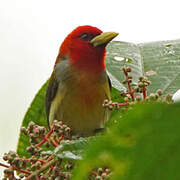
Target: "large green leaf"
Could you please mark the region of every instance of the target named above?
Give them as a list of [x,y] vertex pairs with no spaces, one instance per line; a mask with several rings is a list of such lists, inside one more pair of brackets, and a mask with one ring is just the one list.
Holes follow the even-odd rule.
[[[27,127],[30,121],[32,121],[39,125],[41,125],[47,127],[45,112],[45,96],[47,85],[47,81],[41,88],[37,94],[36,95],[26,113],[22,122],[21,128],[23,126]],[[22,156],[24,156],[22,155],[28,156],[27,152],[26,151],[26,147],[29,146],[29,138],[22,134],[24,133],[20,132],[17,148],[17,153]]]
[[141,52],[141,56],[143,60],[144,68],[145,75],[149,76],[149,78],[152,82],[152,84],[150,87],[150,92],[159,88],[164,90],[166,94],[167,93],[175,93],[179,88],[180,90],[180,40],[175,40],[177,41],[167,41],[156,43],[140,44],[139,47]]
[[113,80],[113,83],[116,88],[125,89],[124,85],[118,83],[125,79],[123,75],[120,70],[122,66],[126,65],[132,67],[132,75],[136,84],[139,76],[144,75],[148,77],[152,82],[151,86],[148,88],[149,92],[153,92],[158,89],[162,89],[166,93],[175,93],[180,87],[180,40],[175,40],[173,41],[165,41],[149,43],[139,44],[135,44],[123,42],[112,42],[107,48],[107,56],[106,60],[107,64],[107,68],[110,73]]
[[142,63],[139,49],[137,45],[131,43],[123,42],[112,42],[112,43],[108,45],[107,49],[106,66],[111,78],[113,86],[118,89],[126,89],[126,87],[120,82],[124,80],[124,75],[121,69],[125,65],[130,66],[132,69],[132,74],[134,82],[135,83],[137,83],[139,77],[143,75],[143,69],[142,71],[143,66]]
[[140,104],[130,110],[122,117],[119,111],[112,116],[111,121],[117,121],[104,136],[98,138],[87,147],[83,160],[78,163],[73,176],[75,180],[86,179],[94,168],[101,167],[109,167],[112,171],[112,179],[121,180],[161,180],[180,179],[179,167],[180,165],[180,133],[179,129],[180,125],[180,104],[166,105],[168,104]]

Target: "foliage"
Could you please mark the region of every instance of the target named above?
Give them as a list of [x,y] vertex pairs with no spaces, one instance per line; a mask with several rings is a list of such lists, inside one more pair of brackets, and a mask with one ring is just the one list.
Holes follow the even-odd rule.
[[112,171],[112,179],[123,180],[155,180],[164,179],[162,180],[176,179],[180,178],[179,168],[180,162],[180,146],[179,142],[180,136],[179,129],[180,123],[179,119],[180,113],[180,104],[173,104],[169,105],[160,103],[156,104],[150,103],[152,104],[138,104],[134,107],[126,112],[124,116],[119,112],[115,113],[110,120],[117,123],[110,123],[112,125],[107,133],[90,143],[88,148],[85,153],[83,160],[77,164],[74,174],[73,179],[85,179],[95,167],[109,167]]
[[[43,126],[47,127],[45,111],[45,95],[48,82],[46,82],[41,88],[39,91],[36,95],[26,113],[22,122],[21,127],[25,126],[26,128],[31,120],[32,121],[37,124]],[[20,132],[17,148],[17,153],[22,155],[29,156],[25,150],[29,145],[29,140],[27,136],[25,136]]]
[[159,89],[162,89],[165,94],[170,93],[175,93],[180,87],[180,40],[174,40],[172,41],[164,41],[149,43],[140,44],[136,44],[124,42],[112,42],[107,48],[108,53],[107,54],[106,62],[107,68],[110,73],[114,83],[114,87],[121,89],[125,89],[124,85],[121,83],[123,79],[123,74],[119,71],[122,66],[126,65],[132,67],[132,75],[136,84],[139,77],[143,75],[143,76],[147,76],[150,81],[152,81],[151,85],[148,89],[149,93],[154,92]]
[[[180,179],[178,171],[180,148],[178,141],[180,137],[178,131],[179,123],[178,119],[180,104],[169,104],[171,101],[171,95],[166,93],[174,93],[180,86],[180,40],[172,41],[141,44],[136,44],[121,42],[112,42],[107,48],[107,69],[113,85],[112,92],[112,101],[103,103],[105,108],[116,109],[112,111],[110,120],[106,125],[108,130],[93,138],[84,139],[71,137],[65,134],[70,131],[66,125],[58,124],[50,130],[44,131],[42,136],[37,135],[40,129],[47,128],[44,101],[48,81],[44,84],[35,97],[26,113],[22,123],[23,131],[20,132],[17,149],[17,153],[10,151],[4,158],[11,166],[0,164],[7,168],[5,173],[8,177],[13,176],[14,170],[16,170],[30,179],[34,177],[42,179],[54,177],[58,176],[62,178],[67,179],[71,177],[74,161],[77,161],[72,178],[77,179],[110,179],[108,178],[125,180],[142,179]],[[168,96],[162,96],[162,91],[158,90],[160,87]],[[36,157],[36,161],[31,161],[32,155]],[[30,162],[27,166],[23,165],[26,161]],[[57,131],[58,127],[62,130],[61,133]],[[33,120],[33,130],[30,129]],[[39,166],[38,160],[43,163]],[[148,78],[152,81],[151,86]],[[60,139],[55,138],[60,136]],[[44,160],[41,156],[45,157]]]

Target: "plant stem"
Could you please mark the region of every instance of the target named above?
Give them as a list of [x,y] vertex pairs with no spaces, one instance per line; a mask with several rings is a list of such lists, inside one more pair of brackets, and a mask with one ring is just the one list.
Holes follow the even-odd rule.
[[129,93],[132,99],[132,101],[136,101],[135,100],[134,92],[131,87],[131,84],[128,79],[128,73],[124,67],[123,70],[123,71],[125,75],[127,81],[128,87],[128,95]]
[[129,93],[132,99],[132,101],[135,101],[134,91],[132,90],[130,82],[128,80],[128,85]]
[[[128,106],[129,104],[129,102],[125,102],[127,103],[119,103],[116,105],[121,106]],[[115,106],[115,103],[110,104],[113,106]]]
[[27,171],[22,169],[19,169],[13,166],[10,166],[0,163],[0,166],[7,168],[8,168],[12,167],[14,170],[24,173],[28,175],[30,175],[30,172]]
[[48,141],[49,136],[53,133],[54,129],[54,124],[48,134],[44,137],[42,141],[35,146],[39,147],[44,144],[44,143]]
[[145,101],[146,97],[146,88],[147,87],[143,86],[143,98]]
[[58,144],[53,140],[55,139],[50,138],[50,140],[51,144],[55,147],[56,147],[60,144]]
[[7,168],[11,167],[2,163],[0,163],[0,166]]
[[42,172],[48,168],[55,163],[56,163],[57,160],[53,159],[52,160],[45,164],[38,170],[32,173],[31,175],[26,178],[26,180],[30,180],[34,178],[35,177],[36,177]]

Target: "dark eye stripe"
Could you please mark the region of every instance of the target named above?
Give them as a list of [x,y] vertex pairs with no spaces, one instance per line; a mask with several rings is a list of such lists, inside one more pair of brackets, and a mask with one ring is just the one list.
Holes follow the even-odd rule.
[[89,41],[93,39],[94,36],[91,34],[83,33],[85,34],[82,34],[80,38],[85,41]]

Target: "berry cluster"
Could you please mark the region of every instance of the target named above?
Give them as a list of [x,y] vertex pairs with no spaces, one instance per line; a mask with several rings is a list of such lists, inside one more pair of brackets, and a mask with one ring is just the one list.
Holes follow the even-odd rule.
[[50,146],[55,147],[59,146],[62,140],[69,139],[71,138],[71,129],[62,123],[62,121],[59,122],[55,120],[49,132],[47,132],[46,128],[42,126],[37,125],[33,122],[29,123],[27,128],[22,126],[21,131],[24,135],[29,137],[29,141],[30,145],[26,150],[30,156],[29,158],[23,157],[21,158],[16,152],[10,151],[4,154],[3,158],[9,165],[0,164],[2,166],[7,168],[4,171],[4,180],[8,179],[11,180],[16,180],[15,171],[18,172],[18,176],[21,180],[23,178],[30,179],[45,180],[58,178],[61,179],[68,179],[71,177],[71,173],[69,171],[74,167],[74,163],[67,161],[63,161],[56,158],[51,154],[43,154],[42,152],[46,147],[50,148]]
[[109,168],[98,168],[93,171],[91,173],[89,177],[90,180],[106,180],[110,179],[112,173]]
[[23,127],[21,128],[21,132],[25,135],[29,137],[31,146],[26,149],[30,154],[34,155],[34,154],[39,152],[41,150],[37,148],[41,147],[44,143],[48,148],[51,144],[52,145],[55,147],[57,147],[60,143],[62,139],[67,139],[71,137],[71,132],[70,128],[61,121],[54,120],[52,127],[48,133],[47,134],[46,129],[45,127],[36,125],[35,123],[31,121],[28,126],[27,128]]
[[150,93],[149,97],[147,94],[147,87],[152,83],[147,79],[148,78],[143,76],[139,77],[138,82],[137,84],[133,84],[133,78],[130,74],[131,70],[132,71],[130,67],[123,67],[122,70],[125,76],[125,80],[121,83],[127,85],[127,90],[126,92],[122,90],[121,92],[120,90],[120,96],[124,97],[124,102],[122,103],[113,102],[106,99],[103,104],[104,107],[109,109],[112,110],[116,110],[120,108],[118,107],[123,107],[123,109],[127,109],[129,105],[139,102],[141,103],[150,102],[156,101],[169,103],[173,102],[172,99],[172,94],[167,94],[166,96],[162,96],[163,92],[163,91],[159,89],[154,93]]
[[125,76],[125,80],[121,83],[126,84],[127,84],[128,89],[127,92],[121,92],[121,95],[123,95],[127,97],[127,98],[126,97],[125,101],[129,100],[127,99],[128,98],[131,98],[132,101],[136,101],[134,100],[139,99],[140,96],[135,97],[135,93],[137,93],[142,94],[143,98],[143,99],[147,99],[146,98],[147,87],[152,83],[146,78],[148,77],[139,77],[138,84],[132,84],[133,82],[133,78],[129,73],[132,71],[130,67],[123,67],[122,70],[123,71]]

